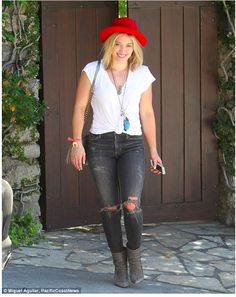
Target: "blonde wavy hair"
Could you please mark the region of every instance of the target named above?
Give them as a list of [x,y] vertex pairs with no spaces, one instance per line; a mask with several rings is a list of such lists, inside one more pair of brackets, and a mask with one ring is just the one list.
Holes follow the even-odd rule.
[[[103,56],[103,65],[106,70],[111,68],[112,60],[112,54],[114,45],[119,36],[120,36],[127,33],[113,33],[104,43],[102,50]],[[127,34],[130,38],[132,40],[133,46],[133,52],[131,56],[128,61],[129,66],[130,70],[134,70],[139,66],[143,64],[143,53],[142,48],[140,44],[136,38],[132,35]]]

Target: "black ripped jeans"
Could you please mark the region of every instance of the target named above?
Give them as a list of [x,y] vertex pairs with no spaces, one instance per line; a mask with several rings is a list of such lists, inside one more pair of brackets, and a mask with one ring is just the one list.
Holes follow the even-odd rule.
[[121,227],[121,204],[123,207],[124,221],[127,239],[127,247],[131,249],[136,249],[140,247],[141,243],[141,239],[143,220],[142,210],[140,201],[144,180],[144,150],[143,137],[134,135],[123,134],[118,134],[112,132],[96,135],[90,133],[88,142],[87,157],[89,165],[99,193],[99,202],[101,209],[102,221],[104,230],[107,240],[111,252],[119,252],[124,250]]

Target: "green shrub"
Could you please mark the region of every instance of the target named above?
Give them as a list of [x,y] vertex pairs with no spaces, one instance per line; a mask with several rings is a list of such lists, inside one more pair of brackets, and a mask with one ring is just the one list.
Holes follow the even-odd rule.
[[118,3],[118,9],[119,17],[126,17],[127,15],[127,0],[119,0]]
[[31,209],[28,209],[24,214],[20,215],[13,213],[11,218],[11,222],[10,226],[9,235],[11,239],[13,247],[22,246],[29,246],[41,239],[45,238],[41,229],[41,226],[35,218],[33,217]]
[[235,50],[234,52],[235,44],[234,28],[233,26],[235,18],[235,1],[216,1],[216,3],[218,14],[218,38],[219,68],[218,84],[219,98],[219,104],[213,124],[213,129],[216,135],[223,161],[221,165],[223,166],[227,175],[231,176],[235,176],[235,102]]
[[24,78],[14,73],[7,73],[3,72],[2,104],[3,129],[8,127],[12,125],[16,128],[21,128],[23,129],[35,126],[42,120],[46,109],[46,106],[44,102],[41,102],[35,98],[34,94],[26,87],[26,82]]
[[[27,158],[24,157],[24,151],[21,143],[19,137],[19,132],[23,131],[27,128],[35,129],[39,123],[43,120],[46,109],[47,108],[45,102],[41,102],[36,98],[31,90],[27,87],[27,83],[23,76],[21,76],[15,73],[11,73],[3,72],[2,93],[2,124],[3,140],[2,138],[3,146],[3,156],[13,156],[19,160],[27,162]],[[13,130],[15,130],[15,137],[11,137],[11,135]]]
[[[231,117],[230,118],[230,113],[234,107],[234,102],[231,100],[220,106],[217,113],[216,118],[213,124],[213,127],[215,131],[218,138],[218,141],[219,147],[224,157],[225,166],[228,173],[232,176],[234,176],[235,172],[234,164],[235,157],[234,153],[235,149],[235,133],[234,128]],[[232,116],[233,118],[233,113]]]

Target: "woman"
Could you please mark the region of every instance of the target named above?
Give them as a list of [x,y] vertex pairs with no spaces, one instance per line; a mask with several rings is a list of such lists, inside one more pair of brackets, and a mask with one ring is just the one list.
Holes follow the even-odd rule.
[[[82,72],[77,89],[72,122],[73,134],[73,148],[71,156],[71,161],[76,169],[82,170],[87,157],[100,197],[99,199],[102,221],[108,244],[111,251],[115,268],[114,282],[118,287],[129,287],[129,282],[127,268],[127,259],[129,264],[130,279],[132,283],[138,283],[144,280],[140,252],[143,216],[140,202],[144,179],[144,148],[142,130],[146,138],[150,152],[150,157],[154,165],[151,169],[153,173],[161,174],[155,167],[157,163],[163,164],[156,147],[156,134],[155,119],[152,104],[152,83],[155,79],[147,67],[142,65],[143,61],[142,47],[146,45],[146,38],[137,28],[135,21],[130,18],[118,18],[113,21],[112,25],[100,31],[100,38],[103,43],[103,56],[99,71],[96,77],[95,90],[91,103],[93,110],[93,120],[90,132],[87,153],[86,155],[81,139],[84,122],[84,113],[88,102],[89,94],[96,70],[97,61],[87,64]],[[127,239],[127,246],[123,246],[121,226],[121,209],[123,209],[125,227]]]

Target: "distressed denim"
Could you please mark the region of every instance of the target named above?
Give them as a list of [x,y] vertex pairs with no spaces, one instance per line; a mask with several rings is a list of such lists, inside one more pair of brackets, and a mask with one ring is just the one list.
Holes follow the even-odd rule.
[[[112,132],[96,135],[90,133],[88,142],[87,155],[88,163],[92,173],[99,195],[99,201],[103,226],[108,244],[112,252],[119,252],[124,250],[121,227],[121,210],[123,207],[124,221],[127,239],[127,246],[131,249],[136,249],[140,247],[141,243],[141,239],[143,219],[141,204],[141,196],[144,180],[144,145],[142,136],[123,134],[118,134]],[[110,207],[114,207],[112,211]]]

